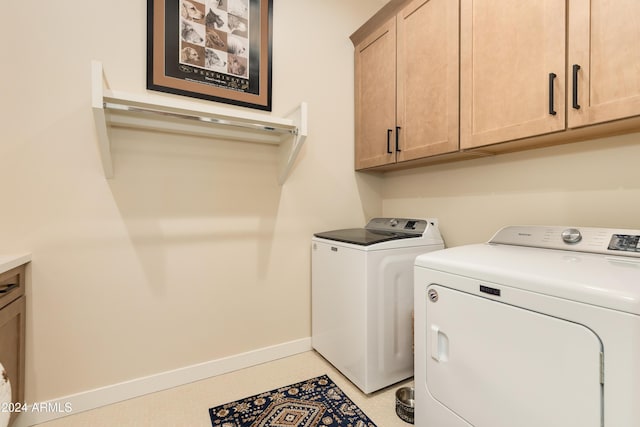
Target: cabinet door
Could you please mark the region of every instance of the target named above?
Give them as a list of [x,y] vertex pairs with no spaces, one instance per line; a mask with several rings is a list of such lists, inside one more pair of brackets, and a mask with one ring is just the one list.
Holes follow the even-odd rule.
[[395,162],[396,73],[396,21],[394,17],[383,25],[380,29],[356,46],[354,59],[355,71],[355,170],[383,165]]
[[[17,403],[24,403],[25,361],[25,324],[26,298],[22,296],[0,310],[0,362],[4,367],[7,375],[11,384],[12,402]],[[19,414],[15,411],[10,417],[13,419]]]
[[461,148],[471,148],[559,131],[565,128],[565,25],[566,6],[564,1],[556,0],[524,1],[502,0],[461,0]]
[[405,7],[397,16],[398,91],[397,122],[399,143],[397,157],[398,161],[409,160],[456,151],[458,150],[459,102],[459,3],[455,0],[415,0]]
[[[568,70],[570,90],[568,112],[568,127],[576,127],[640,115],[640,4],[639,0],[569,0],[569,37]],[[575,72],[577,80],[577,93],[573,91],[574,65],[580,66]]]

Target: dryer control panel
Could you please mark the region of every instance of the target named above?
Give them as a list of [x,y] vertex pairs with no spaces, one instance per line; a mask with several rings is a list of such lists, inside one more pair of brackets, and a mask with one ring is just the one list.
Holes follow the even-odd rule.
[[613,234],[610,241],[608,248],[610,250],[616,251],[635,252],[640,252],[640,235],[617,234]]
[[498,231],[488,243],[565,250],[621,256],[640,257],[640,230],[584,227],[549,226],[508,226]]

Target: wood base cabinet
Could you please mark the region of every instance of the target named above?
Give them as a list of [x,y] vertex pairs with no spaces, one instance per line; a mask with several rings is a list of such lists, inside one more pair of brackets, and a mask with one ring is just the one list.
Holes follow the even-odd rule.
[[397,163],[455,151],[459,150],[458,137],[459,122],[458,117],[459,77],[458,56],[458,2],[450,0],[415,0],[411,1],[391,1],[379,16],[366,24],[351,37],[355,47],[355,169],[359,170]]
[[[24,279],[25,267],[21,266],[0,274],[0,359],[11,385],[12,403],[21,405],[24,401],[25,367],[25,328],[26,298],[24,294]],[[10,424],[19,412],[11,411]]]

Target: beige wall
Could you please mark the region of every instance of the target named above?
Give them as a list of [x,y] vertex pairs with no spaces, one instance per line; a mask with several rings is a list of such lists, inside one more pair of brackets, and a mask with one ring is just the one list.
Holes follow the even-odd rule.
[[310,336],[309,240],[313,231],[359,226],[372,216],[438,216],[448,246],[487,240],[500,226],[519,223],[639,227],[640,193],[636,162],[640,155],[639,134],[387,174],[383,176],[353,173],[353,49],[348,36],[386,1],[382,0],[276,0],[274,22],[274,115],[284,115],[301,101],[309,102],[310,135],[285,186],[276,185],[276,151],[269,147],[119,129],[112,133],[115,179],[107,181],[102,174],[90,105],[90,60],[102,60],[112,89],[145,92],[145,1],[118,0],[93,4],[76,0],[50,2],[8,2],[0,16],[0,41],[4,57],[0,71],[0,186],[3,204],[0,214],[0,253],[33,252],[28,310],[27,400],[40,401]]
[[487,241],[499,228],[508,225],[527,225],[531,224],[615,227],[640,229],[640,180],[638,176],[638,160],[640,156],[640,134],[626,135],[560,146],[405,171],[389,173],[383,181],[383,212],[385,216],[433,216],[438,218],[447,247]]
[[362,225],[366,218],[381,214],[380,178],[356,175],[353,171],[353,49],[348,36],[386,2],[382,0],[278,0],[274,1],[273,113],[281,117],[302,101],[308,101],[310,135],[285,186],[276,185],[276,151],[273,147],[129,130],[112,131],[115,179],[105,180],[98,155],[90,102],[91,59],[101,60],[112,89],[133,92],[145,92],[146,34],[146,1],[117,0],[106,2],[64,0],[52,2],[8,2],[0,15],[0,36],[3,58],[0,73],[0,186],[3,203],[0,212],[0,253],[30,251],[33,255],[28,293],[27,400],[45,400],[310,336],[310,235],[315,231]]

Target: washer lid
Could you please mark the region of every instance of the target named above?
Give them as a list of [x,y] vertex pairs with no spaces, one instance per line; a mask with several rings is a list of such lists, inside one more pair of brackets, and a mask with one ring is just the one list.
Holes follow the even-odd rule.
[[368,246],[379,243],[389,241],[407,238],[418,237],[414,234],[374,230],[370,230],[363,228],[353,228],[351,229],[346,229],[334,230],[325,232],[315,233],[314,236],[319,238],[364,246]]

